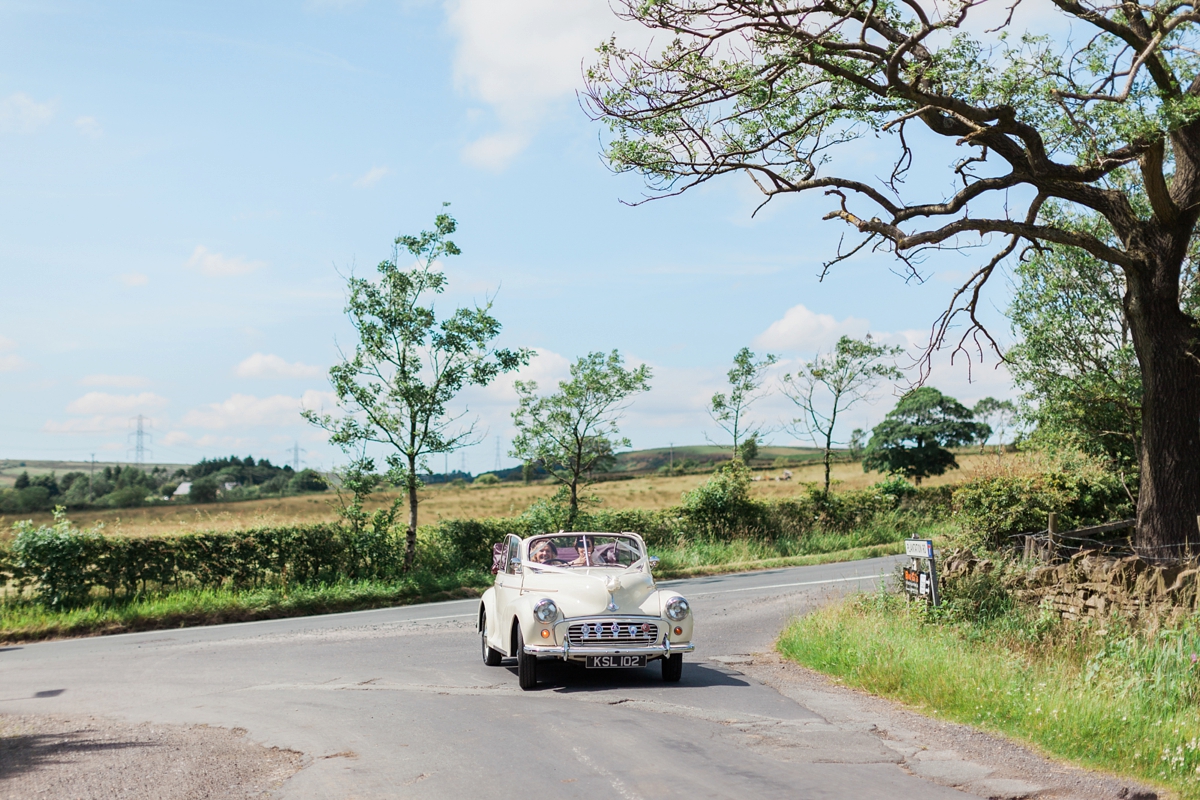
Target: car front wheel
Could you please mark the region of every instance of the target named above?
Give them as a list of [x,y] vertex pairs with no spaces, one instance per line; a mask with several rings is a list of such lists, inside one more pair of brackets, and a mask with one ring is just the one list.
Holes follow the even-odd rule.
[[681,653],[675,653],[662,659],[662,677],[665,682],[676,682],[680,681],[682,673],[683,659]]
[[535,688],[537,683],[537,656],[533,654],[527,654],[524,650],[523,635],[518,625],[517,634],[517,650],[516,655],[518,663],[518,681],[521,689],[528,690]]
[[492,667],[499,666],[502,661],[502,653],[499,651],[489,646],[487,636],[487,624],[486,615],[483,615],[481,625],[481,635],[482,655],[483,663],[487,666]]

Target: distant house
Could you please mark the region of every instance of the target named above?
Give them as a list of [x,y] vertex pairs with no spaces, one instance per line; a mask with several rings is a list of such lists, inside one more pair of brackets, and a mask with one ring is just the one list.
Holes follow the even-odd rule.
[[224,491],[229,491],[241,485],[236,482],[224,482],[223,487]]
[[183,482],[176,488],[171,497],[171,499],[187,499],[190,494],[191,482]]

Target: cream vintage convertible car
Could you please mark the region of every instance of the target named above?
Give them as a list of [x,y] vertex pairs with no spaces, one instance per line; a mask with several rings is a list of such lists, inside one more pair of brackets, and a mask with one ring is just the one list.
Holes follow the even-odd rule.
[[644,667],[652,660],[660,660],[664,681],[677,682],[682,674],[682,653],[694,651],[689,603],[676,592],[658,589],[650,570],[657,560],[649,557],[641,537],[633,533],[558,533],[521,538],[511,534],[494,548],[495,585],[483,594],[478,620],[484,664],[499,667],[505,655],[516,658],[521,689],[536,687],[538,660],[553,659],[583,663],[588,668]]

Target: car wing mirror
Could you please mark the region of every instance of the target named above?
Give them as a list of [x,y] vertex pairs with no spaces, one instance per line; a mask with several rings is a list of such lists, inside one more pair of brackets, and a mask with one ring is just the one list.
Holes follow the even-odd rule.
[[655,556],[649,556],[648,561],[649,566],[651,570],[657,568],[660,563],[659,557]]
[[519,570],[522,566],[522,560],[518,557],[514,557],[509,560],[509,563],[513,570]]

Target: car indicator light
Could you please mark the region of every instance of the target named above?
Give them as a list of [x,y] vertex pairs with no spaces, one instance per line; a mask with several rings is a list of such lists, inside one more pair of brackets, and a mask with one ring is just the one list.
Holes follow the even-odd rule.
[[541,632],[541,636],[544,640],[545,639],[549,638],[551,632],[547,629],[542,629]]
[[683,631],[681,627],[677,626],[674,629],[674,634],[677,635],[682,635]]

